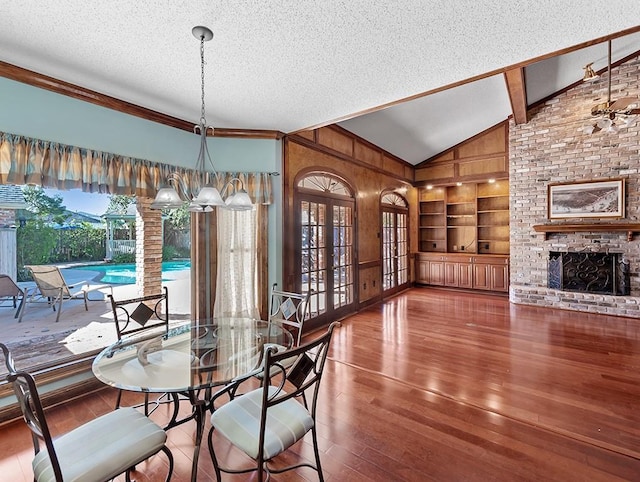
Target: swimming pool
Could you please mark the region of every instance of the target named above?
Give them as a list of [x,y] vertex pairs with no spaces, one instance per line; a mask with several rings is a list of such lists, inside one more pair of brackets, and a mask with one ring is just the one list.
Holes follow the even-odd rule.
[[[93,280],[104,283],[115,284],[135,284],[136,278],[135,264],[101,264],[93,265],[75,266],[71,269],[91,271],[99,273]],[[162,281],[168,281],[174,278],[166,274],[168,273],[178,271],[190,270],[191,266],[190,260],[184,260],[180,261],[167,261],[162,263]]]

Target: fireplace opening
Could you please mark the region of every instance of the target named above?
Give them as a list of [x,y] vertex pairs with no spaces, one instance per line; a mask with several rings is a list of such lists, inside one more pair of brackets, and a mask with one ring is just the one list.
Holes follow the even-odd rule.
[[548,277],[548,287],[565,291],[582,292],[599,294],[630,295],[630,274],[629,265],[624,258],[622,253],[576,252],[550,252],[549,256]]

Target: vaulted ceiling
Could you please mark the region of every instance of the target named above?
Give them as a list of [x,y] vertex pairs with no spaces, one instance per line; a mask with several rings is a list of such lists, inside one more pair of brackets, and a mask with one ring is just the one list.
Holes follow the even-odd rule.
[[227,2],[204,0],[179,1],[155,0],[93,2],[70,0],[43,2],[26,0],[3,5],[0,36],[0,74],[7,76],[13,65],[195,124],[200,116],[200,76],[199,43],[191,34],[192,26],[205,25],[214,31],[214,39],[205,44],[207,121],[216,128],[280,131],[286,133],[336,123],[412,164],[420,163],[499,122],[581,79],[584,65],[592,61],[596,70],[607,68],[607,39],[612,39],[613,62],[640,51],[640,4],[637,0],[599,1],[539,0],[531,3],[485,0],[369,2],[364,0],[312,2],[288,0]]

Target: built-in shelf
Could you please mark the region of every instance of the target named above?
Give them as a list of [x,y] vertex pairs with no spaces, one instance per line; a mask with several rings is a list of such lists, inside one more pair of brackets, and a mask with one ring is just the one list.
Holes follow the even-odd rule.
[[421,189],[419,201],[419,248],[421,252],[453,253],[458,252],[485,254],[508,255],[510,251],[509,244],[509,186],[507,178],[493,182],[466,183],[461,185],[436,187],[432,189]]
[[545,239],[547,239],[550,233],[584,232],[627,232],[627,241],[631,241],[635,233],[640,233],[640,224],[621,223],[599,224],[588,224],[556,224],[534,225],[533,227],[536,232],[540,232],[545,234]]

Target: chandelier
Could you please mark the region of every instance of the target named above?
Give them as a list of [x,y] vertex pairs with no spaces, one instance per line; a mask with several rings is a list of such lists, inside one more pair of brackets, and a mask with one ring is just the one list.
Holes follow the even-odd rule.
[[[209,153],[207,142],[207,132],[209,128],[206,121],[205,110],[204,42],[213,39],[213,33],[209,28],[202,26],[197,26],[192,29],[193,36],[200,40],[201,88],[201,112],[199,124],[194,127],[194,132],[200,136],[200,148],[194,171],[189,183],[179,172],[171,173],[168,177],[166,186],[159,189],[150,209],[178,209],[188,203],[188,210],[194,212],[211,212],[215,206],[237,211],[253,209],[253,205],[241,179],[236,176],[225,183],[220,192],[217,187],[220,183],[220,177],[214,166]],[[177,184],[179,191],[175,188]]]

